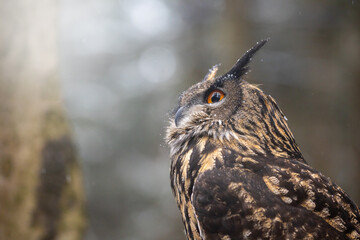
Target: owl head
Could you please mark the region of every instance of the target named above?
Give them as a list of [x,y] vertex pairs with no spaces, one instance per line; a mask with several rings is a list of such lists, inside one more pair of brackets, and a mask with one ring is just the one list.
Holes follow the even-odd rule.
[[[248,70],[248,65],[254,55],[268,40],[262,40],[244,54],[228,72],[221,76],[216,76],[218,66],[214,66],[204,78],[202,81],[192,86],[181,94],[179,98],[178,105],[174,110],[170,122],[166,138],[173,151],[180,149],[182,145],[192,139],[204,136],[222,141],[230,141],[234,138],[245,145],[249,142],[264,146],[270,141],[267,136],[278,135],[277,138],[285,138],[293,141],[293,137],[286,123],[286,119],[274,100],[271,96],[267,95],[255,85],[250,84],[243,79]],[[256,135],[256,141],[251,140]],[[257,145],[253,147],[260,149]]]

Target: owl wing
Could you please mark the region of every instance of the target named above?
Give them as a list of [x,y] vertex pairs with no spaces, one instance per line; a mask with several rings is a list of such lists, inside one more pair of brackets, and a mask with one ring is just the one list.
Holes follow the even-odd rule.
[[360,239],[360,219],[359,210],[343,190],[321,174],[306,164],[296,160],[282,159],[244,159],[239,166],[214,168],[201,174],[195,182],[193,190],[192,201],[202,236],[207,240],[214,239]]

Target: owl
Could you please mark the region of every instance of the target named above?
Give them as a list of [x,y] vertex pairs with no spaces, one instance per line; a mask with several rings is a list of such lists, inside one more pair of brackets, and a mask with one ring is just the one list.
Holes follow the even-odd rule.
[[213,240],[260,239],[360,239],[360,216],[359,209],[346,193],[337,185],[306,162],[288,126],[286,118],[273,98],[254,85],[245,81],[244,76],[248,70],[248,65],[252,57],[268,40],[262,40],[245,53],[227,73],[221,76],[216,76],[218,66],[213,67],[202,81],[192,86],[180,95],[178,105],[174,110],[166,134],[166,140],[170,148],[171,165],[170,170],[171,186],[180,211],[187,239]]

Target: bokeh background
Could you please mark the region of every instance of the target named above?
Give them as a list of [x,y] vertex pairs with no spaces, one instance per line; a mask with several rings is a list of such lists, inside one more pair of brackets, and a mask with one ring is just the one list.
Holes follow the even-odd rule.
[[201,80],[211,66],[221,63],[220,72],[225,72],[249,48],[258,40],[270,38],[269,42],[254,58],[248,81],[258,84],[276,99],[289,120],[289,124],[307,161],[342,186],[360,205],[360,0],[327,1],[249,0],[241,1],[219,0],[180,1],[150,0],[60,0],[58,5],[60,13],[58,25],[60,65],[62,94],[82,163],[87,203],[88,229],[86,235],[86,240],[105,240],[121,239],[126,240],[185,239],[179,213],[172,196],[169,181],[169,166],[168,149],[163,140],[169,111],[176,103],[178,94],[197,81]]

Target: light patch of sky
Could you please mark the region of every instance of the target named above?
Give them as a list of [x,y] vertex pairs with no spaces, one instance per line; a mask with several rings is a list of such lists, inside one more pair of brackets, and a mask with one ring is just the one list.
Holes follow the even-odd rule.
[[176,68],[177,60],[176,62],[176,57],[174,52],[171,48],[163,46],[159,46],[155,47],[151,47],[142,52],[138,62],[138,68],[140,73],[143,78],[150,82],[154,83],[158,83],[166,81],[170,79],[174,75]]
[[95,19],[88,19],[81,23],[81,29],[78,29],[78,26],[71,26],[69,30],[69,34],[67,36],[66,42],[68,42],[67,46],[70,47],[73,54],[82,55],[89,55],[118,52],[128,52],[132,50],[128,46],[134,46],[131,42],[136,38],[131,36],[132,31],[129,25],[120,22],[102,18],[98,19],[94,18]]
[[145,81],[143,79],[140,75],[137,66],[137,60],[130,60],[125,63],[119,64],[116,63],[109,67],[107,78],[114,82],[115,86],[121,93],[121,98],[132,98],[141,95],[149,89],[149,84]]
[[63,0],[61,15],[60,28],[67,34],[61,34],[62,41],[73,54],[82,55],[90,55],[106,53],[112,53],[116,52],[121,53],[131,52],[135,46],[134,41],[137,42],[139,34],[134,31],[132,25],[125,21],[120,17],[115,17],[112,11],[115,5],[115,1],[82,1],[70,4]]
[[129,1],[122,1],[121,3],[122,7],[127,9],[131,22],[138,31],[146,35],[153,36],[157,35],[166,31],[169,27],[171,22],[170,19],[170,13],[168,8],[162,1],[154,0],[147,0],[133,1],[127,0]]
[[107,120],[112,118],[108,115],[115,112],[113,110],[119,108],[119,98],[116,94],[112,92],[107,88],[99,84],[89,83],[73,82],[75,83],[68,83],[64,88],[64,96],[67,102],[72,103],[67,105],[68,110],[74,119],[92,119],[92,121],[107,122]]
[[175,75],[177,64],[176,54],[172,48],[167,46],[157,46],[155,47],[149,47],[143,51],[138,59],[130,60],[121,64],[116,63],[111,66],[108,71],[107,76],[121,92],[121,98],[134,98],[151,91],[159,85],[169,81]]

